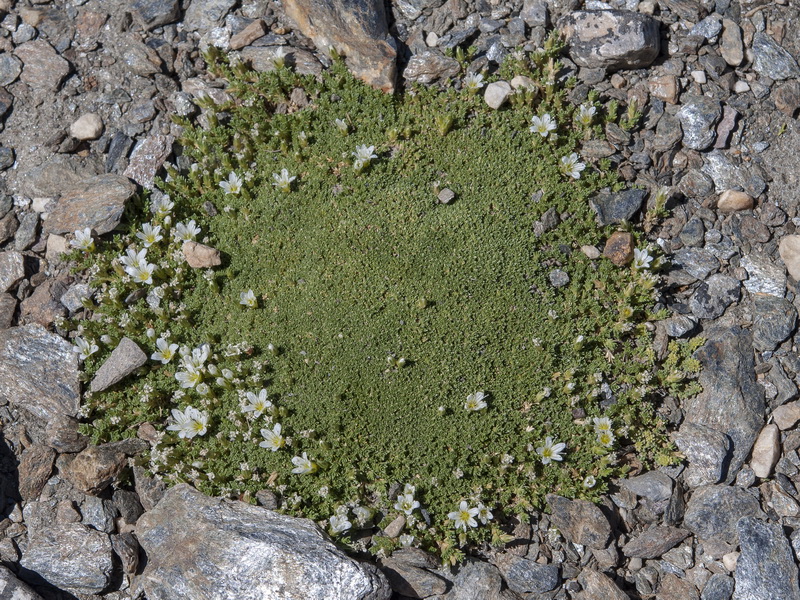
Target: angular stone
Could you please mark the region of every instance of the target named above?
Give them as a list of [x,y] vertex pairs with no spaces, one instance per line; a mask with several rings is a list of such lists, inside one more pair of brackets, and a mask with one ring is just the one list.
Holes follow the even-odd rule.
[[739,520],[736,527],[741,545],[741,553],[738,559],[735,574],[735,588],[733,600],[800,600],[800,587],[798,583],[798,569],[791,546],[785,536],[781,525],[763,522],[751,516],[746,516]]
[[441,52],[434,50],[430,50],[423,53],[412,56],[405,68],[403,72],[403,76],[406,81],[417,82],[426,84],[431,83],[437,80],[455,77],[460,71],[460,66],[457,60],[451,57],[445,57]]
[[133,14],[146,29],[151,29],[174,22],[175,22],[180,14],[180,4],[179,0],[133,0],[130,4],[130,8]]
[[593,503],[579,499],[572,500],[553,494],[548,494],[546,500],[551,509],[551,521],[569,541],[587,546],[591,548],[603,549],[607,546],[611,538],[611,528],[608,520],[601,510]]
[[83,524],[106,533],[112,533],[116,528],[115,518],[119,517],[119,513],[113,503],[109,500],[100,498],[95,496],[88,495],[83,498],[80,508]]
[[680,119],[683,132],[683,145],[693,150],[704,150],[711,146],[717,137],[714,127],[722,115],[722,109],[719,101],[705,96],[690,96],[683,99],[682,105],[676,116]]
[[496,110],[503,106],[512,93],[511,85],[505,81],[498,81],[489,84],[486,88],[484,95],[484,100],[489,107]]
[[23,61],[23,68],[20,79],[39,93],[55,92],[70,72],[70,63],[59,55],[49,43],[41,38],[23,43],[15,49],[15,54]]
[[680,578],[673,573],[666,573],[662,579],[656,595],[656,600],[698,600],[699,596],[696,587],[689,581]]
[[378,0],[330,0],[326,2],[307,2],[299,0],[284,0],[283,7],[287,16],[297,23],[300,31],[313,40],[319,51],[326,53],[332,46],[345,58],[345,62],[354,75],[373,87],[388,93],[394,92],[396,73],[396,50],[387,41],[389,34],[383,2]]
[[618,232],[613,233],[607,240],[602,254],[614,264],[621,267],[630,263],[633,259],[634,242],[633,235],[628,232]]
[[24,257],[20,252],[12,251],[0,252],[0,293],[8,291],[20,281],[25,276],[24,261]]
[[190,267],[195,268],[208,268],[221,265],[220,251],[216,249],[193,241],[186,241],[182,247],[182,253]]
[[204,32],[219,25],[229,12],[236,4],[236,0],[194,0],[185,11],[183,22],[185,28],[189,31],[197,31]]
[[722,212],[732,212],[752,209],[754,205],[754,199],[745,192],[730,189],[722,192],[717,202],[717,209]]
[[667,152],[674,148],[682,138],[683,134],[681,128],[681,124],[678,118],[665,112],[658,122],[656,128],[656,134],[653,140],[653,149],[659,152]]
[[[264,47],[248,46],[241,50],[242,59],[250,63],[255,70],[261,72],[269,72],[275,69],[275,61],[279,54],[285,52],[284,60],[300,75],[320,75],[322,71],[322,66],[313,54],[305,50],[288,46],[268,46]],[[208,95],[216,95],[212,88],[208,90]],[[219,90],[215,93],[219,94]]]
[[112,499],[124,523],[131,524],[135,524],[139,517],[143,514],[144,510],[140,501],[136,493],[128,490],[119,489],[115,489],[113,493]]
[[46,582],[64,590],[78,594],[97,594],[110,585],[113,568],[111,544],[107,535],[78,523],[52,523],[47,527],[29,532],[28,545],[20,562],[22,568],[20,573],[21,577],[32,582]]
[[709,579],[703,588],[701,596],[701,600],[730,600],[734,587],[734,579],[726,575],[719,573],[714,573]]
[[384,536],[391,538],[395,538],[399,536],[405,526],[406,522],[405,515],[399,515],[388,524],[384,530]]
[[0,293],[0,329],[6,329],[12,326],[17,305],[17,301],[15,297],[7,293]]
[[726,466],[732,450],[731,441],[726,434],[706,426],[684,422],[675,436],[675,442],[679,449],[686,457],[689,464],[683,474],[685,484],[691,488],[709,484],[716,484],[723,480],[726,474]]
[[114,174],[105,174],[96,176],[65,192],[49,215],[45,225],[47,231],[53,233],[72,233],[79,229],[89,228],[101,235],[115,229],[121,220],[126,202],[136,194],[136,186],[126,177]]
[[119,59],[121,64],[126,66],[130,74],[146,77],[151,76],[162,71],[163,61],[161,57],[154,49],[143,43],[138,35],[134,34],[124,34],[116,38],[113,46],[114,52]]
[[45,438],[44,442],[55,450],[60,453],[76,453],[86,448],[89,439],[78,432],[78,422],[74,417],[61,416],[48,421],[45,430]]
[[760,508],[758,497],[749,491],[737,486],[717,485],[708,485],[695,490],[687,505],[683,523],[686,528],[703,540],[718,538],[726,542],[735,544],[737,540],[736,523],[744,516],[763,518],[764,515]]
[[58,318],[62,318],[66,316],[67,312],[58,300],[57,297],[63,287],[49,280],[45,280],[43,283],[35,288],[33,294],[22,302],[20,306],[20,321],[24,323],[36,323],[48,328]]
[[134,465],[133,469],[135,486],[135,490],[143,507],[147,511],[152,510],[161,499],[166,491],[166,487],[164,483],[158,479],[147,476],[145,471],[142,467]]
[[42,597],[35,592],[28,585],[16,578],[12,571],[5,566],[0,565],[0,593],[2,593],[4,598],[8,598],[8,600],[42,600]]
[[[155,508],[144,514],[137,523],[136,535],[148,558],[144,571],[134,580],[133,589],[143,591],[149,600],[198,600],[211,597],[207,586],[213,581],[213,598],[220,600],[242,600],[242,589],[252,598],[302,598],[306,600],[388,600],[392,592],[383,575],[374,567],[358,563],[338,550],[311,521],[286,516],[241,502],[210,498],[183,483],[169,490]],[[202,566],[202,577],[198,577],[198,566]]]
[[784,298],[768,294],[753,293],[754,312],[753,337],[754,348],[759,351],[772,351],[781,343],[792,335],[796,327],[797,321],[797,311],[791,302]]
[[570,58],[579,66],[593,68],[603,67],[610,70],[643,68],[649,66],[658,56],[660,48],[659,22],[651,17],[640,13],[620,10],[603,10],[599,11],[574,11],[559,20],[558,27],[568,42]]
[[778,297],[783,298],[786,292],[786,277],[783,269],[771,261],[769,257],[756,253],[742,256],[740,264],[747,271],[748,277],[743,283],[746,289],[752,294],[768,294]]
[[744,47],[741,35],[741,30],[735,21],[725,18],[722,22],[723,28],[720,43],[720,52],[724,60],[732,67],[738,67],[744,59]]
[[0,398],[27,411],[46,422],[62,416],[76,416],[79,408],[80,392],[78,377],[78,361],[72,345],[59,336],[48,332],[41,325],[28,325],[0,331]]
[[658,558],[685,539],[690,533],[689,531],[673,527],[661,526],[656,526],[648,529],[636,537],[632,538],[622,549],[623,554],[628,557],[634,557],[646,559],[651,559]]
[[762,430],[753,446],[752,455],[750,466],[756,477],[765,478],[770,475],[775,464],[780,456],[781,451],[780,438],[780,431],[776,424],[768,424]]
[[660,503],[670,499],[672,494],[674,485],[673,479],[666,474],[657,470],[653,470],[638,476],[619,480],[619,485],[623,488],[654,503]]
[[692,36],[700,36],[708,40],[709,40],[717,36],[721,31],[723,26],[720,19],[719,15],[713,14],[704,18],[691,29],[689,35]]
[[22,251],[31,247],[36,240],[39,226],[39,214],[35,212],[27,212],[23,214],[16,232],[15,231],[14,249],[18,251]]
[[91,383],[90,389],[93,393],[105,390],[117,383],[146,363],[148,357],[134,341],[125,336],[99,369]]
[[673,255],[672,260],[673,264],[681,267],[681,271],[689,275],[694,279],[702,281],[718,271],[720,267],[719,260],[708,250],[704,248],[681,248]]
[[554,589],[562,582],[557,565],[544,565],[510,553],[505,553],[496,559],[497,565],[501,571],[510,590],[522,595],[539,595]]
[[55,198],[61,196],[65,190],[82,185],[85,181],[101,172],[99,161],[81,160],[77,155],[63,154],[58,154],[40,165],[21,174],[21,192],[31,198]]
[[585,568],[580,573],[578,577],[578,581],[584,590],[577,596],[578,600],[629,600],[629,596],[620,590],[618,586],[606,575],[593,569]]
[[706,426],[726,434],[732,441],[733,451],[725,481],[732,481],[741,466],[749,455],[753,444],[764,423],[765,410],[763,389],[755,380],[752,338],[748,331],[738,327],[725,328],[710,328],[703,333],[707,341],[695,354],[702,367],[698,380],[703,391],[685,403],[684,412],[687,422]]
[[233,50],[238,50],[249,45],[254,41],[267,33],[267,27],[262,19],[256,19],[241,31],[230,38],[229,46]]
[[22,454],[19,467],[19,493],[23,500],[34,499],[38,497],[51,474],[55,457],[55,451],[47,446],[35,444],[25,449]]
[[783,48],[771,37],[763,32],[756,32],[753,37],[752,47],[753,57],[753,69],[759,74],[775,80],[782,80],[800,77],[800,67],[792,55]]
[[123,533],[119,535],[111,535],[110,540],[115,554],[119,557],[125,572],[132,575],[138,570],[139,562],[140,547],[136,538],[132,533]]
[[448,582],[443,578],[425,569],[403,563],[390,557],[381,561],[381,571],[386,577],[393,590],[399,594],[413,598],[426,598],[431,596],[444,594],[448,588]]
[[800,235],[786,235],[781,240],[779,244],[779,254],[789,273],[795,281],[800,281]]
[[97,495],[110,485],[118,476],[126,464],[126,457],[124,453],[116,449],[110,444],[106,444],[99,446],[90,446],[78,454],[76,456],[66,469],[64,475],[78,489],[88,494]]
[[740,299],[741,291],[741,284],[736,278],[717,273],[709,277],[707,281],[701,282],[689,300],[689,306],[695,316],[700,319],[714,319],[722,315],[729,306]]
[[447,600],[505,600],[506,596],[501,591],[503,581],[500,572],[496,566],[482,561],[468,560],[459,569],[450,592],[446,595]]
[[70,125],[70,135],[74,138],[80,140],[95,140],[103,133],[103,121],[101,116],[96,113],[85,113]]
[[800,401],[796,401],[781,405],[774,409],[772,413],[772,419],[779,429],[783,431],[790,429],[800,420]]
[[680,91],[680,84],[678,79],[673,75],[666,75],[654,78],[649,81],[649,89],[651,95],[661,100],[670,104],[676,104]]
[[0,86],[5,87],[16,81],[22,70],[22,62],[17,58],[9,53],[5,53],[0,54]]
[[8,212],[0,221],[0,245],[13,237],[19,225],[18,221],[14,213]]
[[131,154],[128,166],[122,175],[130,178],[146,189],[152,189],[155,175],[172,152],[173,136],[154,134],[145,138],[138,143]]
[[590,199],[590,205],[597,215],[597,220],[600,225],[616,224],[625,221],[629,221],[640,208],[644,199],[647,194],[647,190],[634,189],[624,191],[615,193],[607,192],[601,192],[596,196]]

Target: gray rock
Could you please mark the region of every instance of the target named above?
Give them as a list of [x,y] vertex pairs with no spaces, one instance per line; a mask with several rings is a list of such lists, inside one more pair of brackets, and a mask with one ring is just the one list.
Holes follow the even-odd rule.
[[146,137],[137,144],[131,154],[128,166],[122,175],[133,180],[146,189],[152,189],[155,175],[172,152],[173,136],[154,134]]
[[753,69],[761,75],[776,80],[782,80],[800,77],[800,67],[792,55],[783,48],[770,36],[763,32],[756,32],[753,37],[752,47],[753,57]]
[[455,48],[464,45],[467,41],[478,33],[478,28],[469,26],[461,28],[453,29],[439,39],[437,46],[446,50]]
[[694,319],[688,316],[676,314],[663,321],[667,335],[671,337],[682,337],[692,332],[697,325],[697,321]]
[[551,509],[551,521],[569,541],[593,548],[602,549],[606,547],[611,537],[611,528],[607,518],[595,504],[587,501],[578,499],[572,500],[553,494],[548,494],[546,498],[548,504]]
[[735,21],[725,18],[722,22],[723,27],[722,36],[720,40],[720,53],[727,64],[733,67],[738,67],[744,59],[744,47],[741,34],[741,30]]
[[752,298],[754,305],[753,343],[756,350],[761,351],[770,351],[774,349],[794,332],[797,322],[797,311],[790,301],[783,298],[768,294],[754,294]]
[[590,205],[597,215],[598,223],[603,226],[613,224],[629,221],[640,208],[644,199],[647,194],[647,190],[637,189],[633,189],[615,193],[607,192],[602,192],[590,199]]
[[704,150],[712,146],[716,138],[715,126],[722,116],[722,109],[719,101],[705,96],[689,96],[683,99],[682,105],[676,116],[680,119],[683,132],[683,145],[693,150]]
[[546,27],[549,23],[549,14],[547,2],[544,0],[524,0],[522,8],[520,12],[520,16],[529,27]]
[[91,297],[92,291],[88,285],[83,283],[76,283],[69,287],[60,298],[60,302],[72,313],[76,312],[82,308],[83,308],[83,300]]
[[0,252],[0,293],[8,291],[18,283],[25,276],[24,257],[20,252],[12,251]]
[[685,539],[690,533],[689,531],[673,527],[663,526],[656,526],[648,529],[632,539],[622,547],[622,551],[625,556],[647,559],[651,559],[658,558]]
[[193,0],[185,12],[183,22],[184,27],[189,31],[197,31],[204,32],[219,25],[236,3],[236,0]]
[[34,443],[23,451],[18,469],[19,477],[19,493],[23,500],[36,499],[40,494],[45,484],[50,477],[55,459],[55,451],[50,447]]
[[25,212],[14,235],[14,246],[15,250],[20,251],[26,250],[32,246],[36,240],[39,226],[39,214],[35,212]]
[[92,392],[102,391],[117,383],[147,362],[147,356],[132,339],[124,337],[99,369],[91,383],[90,388]]
[[116,528],[115,519],[119,516],[119,512],[111,501],[90,495],[86,495],[81,503],[80,510],[82,517],[82,523],[96,530],[108,533],[113,533]]
[[[242,49],[241,54],[243,59],[250,63],[256,71],[269,72],[275,69],[274,61],[279,52],[286,51],[285,61],[299,74],[305,74],[320,75],[323,67],[311,52],[289,46],[277,46],[261,47],[251,46]],[[212,87],[208,91],[210,96],[215,94]]]
[[78,523],[51,523],[45,528],[29,531],[28,545],[20,562],[21,567],[20,576],[33,583],[44,581],[64,590],[79,594],[96,594],[106,589],[110,585],[113,568],[111,544],[107,535]]
[[708,250],[700,248],[681,248],[672,256],[672,263],[681,267],[681,270],[697,280],[704,280],[719,270],[720,264],[718,259]]
[[555,269],[549,273],[549,279],[552,286],[557,288],[562,287],[568,284],[570,280],[569,275],[561,269]]
[[136,493],[143,507],[147,511],[152,510],[161,499],[165,493],[166,487],[164,483],[158,479],[147,476],[144,468],[134,465],[133,470]]
[[[705,228],[702,219],[696,216],[692,216],[686,223],[680,232],[679,237],[684,246],[689,247],[698,247],[702,245],[704,241]],[[710,193],[712,188],[713,183],[710,178],[706,178],[709,184],[708,193]],[[684,178],[681,183],[686,179]]]
[[390,557],[382,561],[381,570],[386,577],[392,589],[399,594],[413,598],[426,598],[431,596],[444,594],[448,588],[448,581],[441,577],[423,568],[406,564]]
[[14,150],[11,148],[0,146],[0,170],[6,170],[12,167],[15,163],[16,157]]
[[702,154],[703,161],[703,165],[700,170],[712,178],[716,192],[721,193],[726,190],[744,187],[744,180],[742,167],[733,164],[727,155],[719,149],[716,149]]
[[694,355],[700,361],[702,369],[698,379],[703,391],[685,403],[684,412],[688,423],[703,425],[728,435],[733,445],[733,451],[724,481],[732,481],[748,456],[755,440],[763,425],[765,415],[764,390],[755,380],[751,333],[739,327],[725,328],[712,328],[703,333],[707,341]]
[[654,470],[638,476],[620,480],[619,485],[623,488],[640,497],[642,497],[654,503],[660,503],[670,499],[672,494],[674,483],[673,479],[666,474],[660,471]]
[[152,29],[164,25],[175,22],[180,14],[180,4],[179,0],[133,0],[130,5],[131,13],[148,29]]
[[19,78],[38,93],[43,94],[56,91],[70,72],[70,63],[59,55],[53,47],[46,41],[41,39],[23,43],[15,49],[15,54],[23,62],[23,70]]
[[497,565],[501,571],[509,588],[518,594],[541,594],[554,589],[562,582],[557,565],[544,565],[510,553],[505,553],[496,559]]
[[209,498],[184,483],[170,489],[154,509],[147,512],[138,521],[136,531],[139,542],[148,558],[148,562],[133,584],[134,591],[143,590],[149,600],[253,600],[265,598],[302,598],[306,600],[388,600],[392,592],[384,577],[374,567],[358,563],[338,550],[310,520],[289,517],[241,502]]
[[484,99],[489,107],[496,110],[503,106],[512,93],[512,89],[509,83],[505,81],[498,81],[489,84],[486,88],[484,95]]
[[8,53],[2,53],[0,56],[0,86],[5,87],[16,81],[22,70],[22,62],[14,56]]
[[733,600],[800,600],[800,588],[798,584],[798,568],[794,560],[792,549],[783,532],[781,525],[762,522],[750,516],[739,519],[736,528],[740,539],[741,553],[738,559],[735,574],[735,590],[733,596]]
[[123,521],[128,524],[135,524],[144,511],[137,494],[129,490],[115,489],[113,493],[112,500]]
[[31,169],[21,174],[21,193],[31,198],[59,198],[66,190],[82,185],[85,181],[101,172],[100,161],[82,160],[77,155],[65,154],[60,154],[47,160],[39,166]]
[[690,36],[700,36],[708,40],[717,36],[722,30],[723,25],[720,16],[716,14],[712,14],[703,19],[692,28],[689,33]]
[[734,587],[734,579],[726,575],[719,573],[714,573],[709,579],[703,589],[699,600],[730,600]]
[[434,50],[430,50],[423,53],[412,56],[403,72],[403,77],[408,81],[417,82],[426,84],[431,83],[437,80],[454,77],[460,72],[460,64],[453,58],[444,56],[441,52]]
[[503,582],[500,572],[496,566],[482,561],[469,560],[460,566],[451,590],[447,596],[447,600],[504,600],[504,596],[501,592]]
[[675,436],[675,442],[679,449],[685,456],[689,464],[683,474],[685,484],[691,488],[709,484],[715,484],[720,482],[725,478],[727,467],[727,462],[731,454],[732,448],[731,440],[726,434],[708,427],[701,425],[684,422]]
[[660,48],[659,21],[643,14],[629,11],[615,10],[603,10],[601,11],[574,11],[559,20],[558,27],[567,40],[571,59],[579,66],[592,68],[603,67],[610,70],[621,69],[635,69],[647,67],[657,58]]
[[665,112],[656,125],[656,134],[653,140],[653,150],[660,152],[669,152],[681,141],[683,134],[681,128],[681,122],[677,117]]
[[584,590],[577,596],[577,600],[629,600],[629,596],[620,590],[618,586],[606,575],[592,569],[586,569],[582,570],[578,577],[578,581]]
[[114,553],[119,557],[124,571],[132,576],[138,569],[139,563],[140,547],[136,538],[132,533],[124,533],[117,535],[111,535],[110,539]]
[[4,598],[11,600],[42,600],[41,596],[36,593],[26,584],[15,577],[11,570],[4,566],[0,565],[0,592]]
[[0,293],[0,329],[7,329],[12,325],[17,305],[17,301],[15,297],[7,293]]
[[14,213],[7,213],[0,221],[0,245],[9,239],[14,236],[19,224],[17,219]]
[[717,273],[700,284],[690,298],[689,305],[692,312],[698,319],[714,319],[722,315],[729,306],[740,299],[740,282],[732,277]]
[[703,540],[718,538],[728,543],[734,544],[738,541],[737,523],[741,517],[764,517],[760,507],[758,497],[749,491],[736,486],[716,485],[711,485],[697,488],[688,502],[684,519],[684,527],[689,530]]
[[122,217],[125,205],[136,193],[136,186],[126,177],[114,174],[105,174],[90,178],[79,185],[65,192],[49,215],[45,225],[46,230],[51,233],[71,233],[79,229],[89,228],[101,235],[116,228]]
[[59,336],[48,332],[41,325],[28,325],[0,331],[0,399],[29,412],[45,422],[64,416],[76,417],[79,408],[80,390],[78,378],[78,361],[72,345]]
[[742,257],[740,264],[748,272],[748,278],[744,282],[745,288],[752,294],[770,294],[781,298],[785,295],[786,289],[786,274],[784,269],[771,261],[768,257],[756,254],[751,254]]
[[87,445],[88,439],[78,432],[78,422],[74,417],[61,416],[48,421],[45,430],[45,437],[44,442],[55,450],[60,453],[76,453],[82,451]]

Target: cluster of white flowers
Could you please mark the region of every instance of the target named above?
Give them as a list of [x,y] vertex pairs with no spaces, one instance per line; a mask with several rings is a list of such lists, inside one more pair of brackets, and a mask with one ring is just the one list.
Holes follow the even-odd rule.
[[397,500],[394,506],[395,510],[401,511],[407,515],[411,515],[413,511],[420,507],[420,502],[414,499],[414,495],[416,491],[416,487],[410,484],[406,484],[402,493],[397,496]]
[[171,233],[176,240],[182,242],[195,241],[196,237],[201,232],[201,228],[197,226],[194,220],[190,220],[185,224],[181,222],[177,223]]
[[166,428],[170,431],[177,431],[179,438],[183,438],[190,439],[196,436],[202,436],[207,432],[208,416],[207,414],[189,405],[183,412],[175,408],[171,412],[175,422]]
[[246,392],[247,403],[242,407],[242,411],[246,413],[252,413],[255,418],[260,417],[265,412],[271,409],[273,405],[268,399],[268,393],[266,389],[262,388],[257,396],[254,392]]
[[161,226],[155,225],[155,226],[150,223],[146,223],[142,225],[142,231],[135,233],[136,237],[142,241],[145,248],[149,248],[154,244],[163,239],[161,232]]
[[146,258],[147,252],[147,247],[137,252],[133,249],[128,249],[125,256],[119,258],[120,263],[125,267],[125,271],[131,278],[135,282],[150,285],[153,283],[152,277],[157,265],[149,263]]
[[190,351],[187,347],[180,348],[182,371],[175,372],[175,378],[180,384],[182,388],[193,388],[202,395],[206,395],[209,391],[207,384],[202,383],[205,371],[206,373],[205,363],[210,353],[210,348],[208,344],[204,344]]
[[593,420],[595,432],[597,436],[598,443],[605,447],[610,447],[614,444],[615,438],[610,418],[606,417],[595,417]]

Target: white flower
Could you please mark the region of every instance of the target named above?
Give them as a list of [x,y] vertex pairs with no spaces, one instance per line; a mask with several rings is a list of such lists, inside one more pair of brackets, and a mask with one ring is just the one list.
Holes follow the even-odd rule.
[[605,447],[611,447],[615,440],[615,435],[610,431],[598,431],[597,434],[597,439],[600,444]]
[[464,408],[469,411],[476,411],[484,409],[488,406],[485,400],[486,395],[483,391],[479,391],[472,394],[469,394],[464,405]]
[[97,344],[90,340],[85,340],[80,337],[75,337],[75,346],[73,349],[74,352],[79,353],[80,360],[85,360],[100,349]]
[[179,241],[194,241],[197,235],[201,232],[201,228],[197,227],[194,220],[191,220],[185,224],[181,222],[177,223],[171,234]]
[[479,73],[473,73],[465,76],[463,82],[463,88],[471,93],[477,92],[480,88],[484,87],[483,75]]
[[176,423],[167,427],[167,430],[173,431],[177,431],[179,438],[186,438],[190,439],[197,435],[202,436],[207,432],[207,426],[208,416],[204,413],[190,406],[183,412],[177,409],[172,410],[172,416]]
[[142,240],[145,248],[148,248],[155,243],[163,239],[161,233],[161,227],[157,225],[155,226],[149,223],[142,224],[142,231],[136,233],[136,237]]
[[155,361],[159,361],[163,364],[166,364],[170,362],[174,356],[178,348],[178,344],[170,344],[163,338],[159,338],[156,342],[158,350],[151,355],[151,360]]
[[596,480],[594,476],[590,475],[587,475],[584,479],[582,483],[583,487],[588,488],[586,489],[592,488],[596,484]]
[[285,46],[279,46],[272,56],[271,61],[274,67],[280,69],[285,66],[285,60],[288,52]]
[[550,132],[555,130],[557,127],[555,120],[547,113],[540,117],[536,116],[532,117],[532,126],[528,129],[533,133],[538,133],[541,137],[546,138],[549,136]]
[[240,304],[246,306],[250,308],[257,308],[257,299],[252,289],[245,292],[240,292]]
[[479,502],[477,506],[478,511],[477,516],[481,523],[485,525],[491,520],[493,519],[493,515],[489,508],[485,506]]
[[292,471],[293,474],[314,474],[318,469],[317,464],[310,460],[307,456],[306,452],[303,452],[302,456],[295,456],[291,459],[295,467]]
[[458,510],[448,514],[448,519],[454,522],[454,525],[456,529],[462,528],[466,532],[468,527],[477,527],[477,522],[474,518],[479,514],[479,509],[474,507],[470,508],[467,501],[461,501]]
[[406,495],[414,495],[416,491],[416,486],[407,483],[404,485],[404,489],[402,493]]
[[401,494],[397,496],[397,501],[394,506],[395,509],[403,512],[407,515],[411,515],[413,511],[420,507],[420,503],[414,499],[412,494]]
[[273,406],[271,402],[267,398],[267,389],[261,389],[257,397],[253,392],[247,392],[246,396],[249,402],[249,403],[242,407],[243,412],[253,412],[254,416],[258,417]]
[[289,192],[291,189],[291,184],[296,178],[296,176],[289,176],[289,171],[285,168],[281,170],[280,174],[273,173],[273,178],[274,180],[273,185],[279,189],[284,192]]
[[70,240],[70,245],[74,248],[87,252],[91,252],[94,251],[95,247],[90,228],[88,227],[82,230],[76,230],[74,233],[74,239]]
[[204,365],[210,353],[210,348],[209,344],[203,344],[190,351],[186,346],[182,347],[180,351],[182,358],[182,364],[187,368],[191,367],[197,370],[201,369]]
[[357,506],[352,509],[352,511],[356,518],[357,523],[361,526],[366,526],[371,520],[373,516],[374,512],[372,509],[365,507]]
[[594,427],[596,432],[608,431],[612,431],[612,423],[610,417],[594,417],[593,419]]
[[413,535],[407,534],[401,534],[398,539],[401,547],[410,547],[413,543],[415,539]]
[[174,202],[170,201],[169,196],[165,195],[153,200],[151,204],[151,210],[158,218],[163,218],[169,215],[174,206]]
[[375,147],[373,146],[360,145],[356,147],[356,151],[351,154],[356,158],[354,164],[355,171],[360,171],[369,166],[372,159],[378,158],[378,156],[374,153]]
[[193,388],[202,381],[202,373],[195,366],[188,364],[184,364],[185,371],[177,371],[175,375],[176,380],[180,383],[182,388]]
[[579,107],[579,111],[577,115],[577,119],[582,125],[586,126],[590,125],[594,116],[596,112],[596,108],[593,106],[587,104],[583,104]]
[[346,121],[338,118],[334,120],[334,123],[341,133],[347,134],[349,130],[349,126]]
[[352,526],[351,522],[348,520],[346,515],[335,515],[330,518],[330,522],[331,530],[333,534],[339,534],[351,528]]
[[553,438],[547,435],[543,446],[536,448],[536,452],[540,455],[542,464],[546,465],[553,461],[560,461],[563,459],[561,454],[566,448],[566,443],[554,443]]
[[561,157],[561,169],[566,175],[575,179],[580,179],[581,173],[586,167],[585,163],[579,162],[579,158],[577,154],[573,152],[568,156]]
[[226,194],[239,194],[241,191],[243,183],[242,179],[234,172],[231,172],[228,177],[227,181],[222,181],[218,184],[223,190]]
[[152,276],[156,266],[153,264],[145,263],[147,264],[128,267],[125,270],[127,274],[131,277],[134,282],[150,285],[153,283]]
[[653,261],[653,257],[650,255],[646,249],[642,250],[635,248],[634,251],[634,259],[632,264],[633,268],[637,270],[644,269],[649,269]]
[[260,442],[259,446],[270,450],[274,452],[286,445],[286,439],[281,435],[282,427],[280,423],[276,423],[272,430],[266,429],[261,429],[259,433],[264,437],[264,441]]
[[137,253],[134,249],[128,249],[126,252],[126,256],[120,257],[120,263],[126,268],[142,267],[148,264],[146,258],[147,250],[143,249]]

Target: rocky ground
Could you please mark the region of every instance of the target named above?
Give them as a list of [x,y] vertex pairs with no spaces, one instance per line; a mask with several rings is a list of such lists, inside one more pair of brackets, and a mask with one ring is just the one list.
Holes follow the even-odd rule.
[[[800,441],[796,334],[800,249],[797,174],[800,170],[800,130],[794,117],[800,107],[798,10],[785,1],[680,0],[413,0],[331,2],[310,16],[297,0],[66,0],[0,0],[0,381],[0,598],[169,598],[448,599],[605,599],[716,600],[800,599],[797,554],[800,550]],[[668,398],[664,402],[686,463],[622,480],[601,506],[550,496],[550,512],[518,525],[507,550],[472,559],[458,569],[444,570],[424,552],[405,549],[376,565],[358,563],[340,553],[309,524],[238,503],[209,499],[182,485],[169,491],[127,464],[148,445],[146,430],[136,439],[92,448],[76,431],[81,386],[73,347],[56,333],[57,318],[80,313],[88,289],[58,257],[69,246],[65,235],[88,223],[100,234],[116,227],[136,186],[149,187],[163,162],[175,160],[172,145],[178,131],[168,115],[196,115],[193,98],[222,94],[221,84],[207,76],[199,51],[210,44],[237,51],[264,70],[280,47],[287,48],[295,68],[317,73],[327,61],[325,49],[332,44],[344,51],[351,67],[370,83],[388,90],[412,80],[430,84],[459,72],[447,49],[478,47],[469,70],[493,69],[514,47],[538,48],[554,25],[571,37],[564,75],[578,76],[572,99],[580,102],[592,88],[625,104],[635,98],[644,116],[632,134],[610,124],[607,142],[586,143],[583,158],[610,157],[625,179],[648,190],[669,186],[671,215],[650,233],[671,260],[663,303],[672,316],[656,326],[656,350],[663,351],[669,339],[703,335],[701,394],[682,406]],[[598,209],[600,220],[639,219],[646,208],[640,194],[607,197]]]

